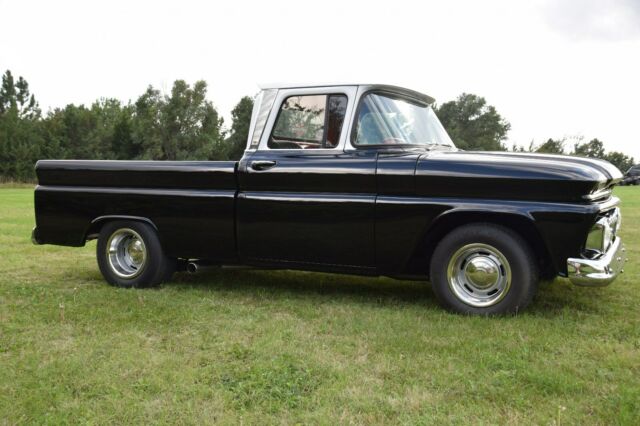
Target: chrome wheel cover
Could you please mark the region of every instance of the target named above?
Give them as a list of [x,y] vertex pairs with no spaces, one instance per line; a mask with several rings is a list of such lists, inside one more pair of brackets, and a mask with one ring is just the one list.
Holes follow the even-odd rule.
[[108,262],[110,268],[118,277],[126,279],[132,279],[141,274],[146,265],[147,257],[147,251],[146,246],[141,236],[134,230],[127,228],[121,228],[112,233],[107,242],[106,247],[106,254]]
[[496,304],[505,297],[511,287],[511,271],[509,263],[506,258],[499,250],[492,246],[480,243],[466,245],[457,250],[451,257],[447,269],[447,278],[450,289],[459,300],[468,305],[475,307],[488,307]]

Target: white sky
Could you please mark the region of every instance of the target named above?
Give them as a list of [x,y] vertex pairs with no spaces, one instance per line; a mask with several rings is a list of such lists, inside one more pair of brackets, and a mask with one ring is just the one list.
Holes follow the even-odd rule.
[[640,97],[640,0],[537,0],[526,2],[502,0],[408,1],[245,1],[62,1],[0,0],[0,72],[10,68],[14,74],[26,77],[44,110],[74,102],[89,104],[99,97],[113,97],[125,100],[138,98],[149,84],[168,92],[174,79],[205,80],[209,83],[209,96],[229,124],[229,111],[242,96],[255,94],[258,83],[279,81],[308,82],[333,80],[398,84],[433,95],[441,104],[466,91],[483,96],[512,124],[508,145],[577,135],[604,140],[607,150],[620,150],[640,160],[640,137],[637,102]]

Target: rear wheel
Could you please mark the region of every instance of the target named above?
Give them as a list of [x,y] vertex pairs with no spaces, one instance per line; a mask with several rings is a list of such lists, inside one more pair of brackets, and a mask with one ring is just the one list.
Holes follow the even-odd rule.
[[430,266],[432,286],[435,294],[442,305],[450,310],[458,313],[488,315],[511,313],[521,310],[529,304],[536,292],[538,281],[538,273],[533,253],[526,242],[516,233],[505,227],[487,223],[466,225],[454,230],[443,238],[434,251]]
[[135,288],[155,286],[170,278],[175,269],[175,260],[168,258],[163,251],[155,229],[146,223],[131,221],[116,221],[105,224],[101,231],[97,246],[97,259],[99,268],[106,281],[115,286],[129,288]]

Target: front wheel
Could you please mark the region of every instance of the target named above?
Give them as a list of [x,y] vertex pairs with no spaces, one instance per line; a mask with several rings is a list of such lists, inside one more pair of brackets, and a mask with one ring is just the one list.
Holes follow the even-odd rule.
[[520,235],[507,228],[492,224],[484,223],[466,225],[455,229],[443,238],[434,251],[430,264],[431,281],[435,295],[443,306],[454,312],[460,313],[486,315],[513,313],[523,309],[530,303],[536,291],[538,282],[538,273],[532,250]]
[[129,288],[135,288],[155,286],[168,279],[175,270],[175,261],[165,256],[155,229],[146,223],[131,221],[114,221],[103,226],[98,239],[96,256],[99,268],[106,281],[115,286]]

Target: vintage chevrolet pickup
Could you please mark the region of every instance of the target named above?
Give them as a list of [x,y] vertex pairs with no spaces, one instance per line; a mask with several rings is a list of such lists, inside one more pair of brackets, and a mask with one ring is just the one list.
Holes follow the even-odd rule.
[[623,175],[608,162],[577,157],[499,152],[466,152],[457,150],[432,110],[432,97],[396,86],[355,84],[326,86],[265,86],[256,98],[246,150],[241,161],[38,161],[36,168],[39,184],[35,190],[36,226],[31,237],[34,243],[80,246],[97,237],[97,262],[107,282],[120,287],[147,287],[169,279],[176,268],[197,269],[198,265],[240,266],[297,269],[430,280],[435,294],[443,306],[455,312],[486,315],[515,312],[527,306],[536,292],[539,278],[567,277],[576,285],[605,286],[621,272],[625,260],[619,232],[621,221],[617,198],[610,191]]

